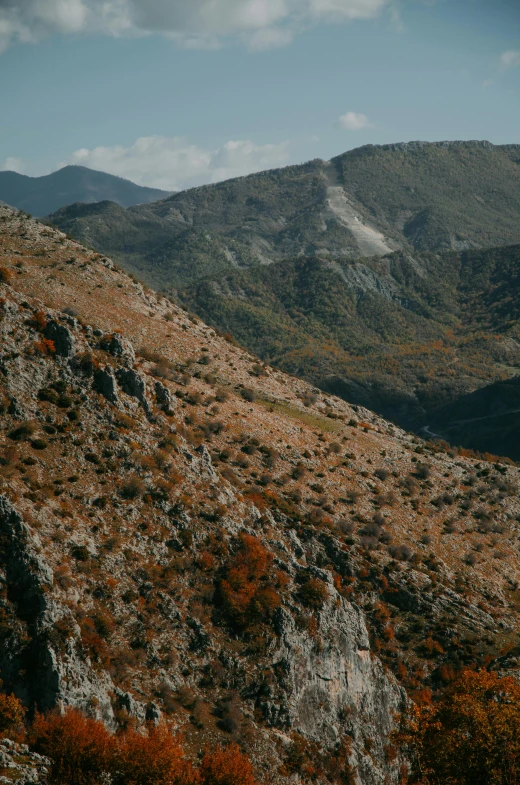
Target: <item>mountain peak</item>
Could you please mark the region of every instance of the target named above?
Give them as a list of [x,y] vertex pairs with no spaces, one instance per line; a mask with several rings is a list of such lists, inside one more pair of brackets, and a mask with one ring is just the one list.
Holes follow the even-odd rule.
[[38,216],[44,216],[65,206],[78,202],[91,203],[109,200],[126,207],[138,204],[149,203],[170,196],[169,192],[137,185],[126,179],[78,165],[68,165],[52,173],[38,177],[30,177],[13,172],[0,172],[0,199],[12,206]]

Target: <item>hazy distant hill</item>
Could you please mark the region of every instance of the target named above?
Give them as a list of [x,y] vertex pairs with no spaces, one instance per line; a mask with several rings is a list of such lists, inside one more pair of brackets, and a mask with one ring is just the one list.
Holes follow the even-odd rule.
[[79,166],[67,166],[51,174],[40,177],[30,177],[11,171],[0,172],[0,200],[8,204],[37,216],[43,216],[64,206],[77,202],[89,203],[109,200],[126,207],[162,199],[169,195],[166,191],[139,186],[125,179]]

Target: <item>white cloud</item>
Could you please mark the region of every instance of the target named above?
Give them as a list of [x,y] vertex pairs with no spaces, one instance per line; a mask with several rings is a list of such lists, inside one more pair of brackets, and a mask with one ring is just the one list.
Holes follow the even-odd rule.
[[520,51],[516,50],[508,50],[501,54],[500,63],[503,70],[509,69],[514,66],[520,66]]
[[349,131],[358,131],[373,128],[373,125],[365,114],[353,112],[352,111],[340,116],[339,121],[340,127]]
[[393,4],[393,0],[0,0],[0,51],[13,43],[36,41],[49,34],[92,33],[116,35],[144,35],[159,33],[174,38],[178,43],[190,47],[210,47],[232,38],[240,40],[252,49],[264,49],[288,44],[297,32],[319,22],[344,22],[374,18]]
[[179,190],[206,183],[213,183],[266,169],[285,165],[288,161],[290,150],[290,142],[260,145],[248,140],[230,141],[214,151],[191,144],[182,137],[149,136],[140,138],[130,147],[117,146],[78,150],[64,163],[80,165],[114,174],[131,180],[139,184],[170,190]]
[[0,171],[13,171],[21,174],[24,173],[24,165],[23,161],[19,158],[13,157],[8,157],[0,166]]

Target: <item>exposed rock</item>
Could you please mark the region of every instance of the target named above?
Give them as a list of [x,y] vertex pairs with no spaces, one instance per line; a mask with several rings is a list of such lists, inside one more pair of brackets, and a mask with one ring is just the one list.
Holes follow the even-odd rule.
[[199,459],[199,468],[201,476],[212,482],[219,482],[219,478],[213,466],[212,460],[209,451],[205,445],[201,445],[195,449]]
[[144,722],[146,718],[146,710],[144,706],[141,702],[136,700],[130,692],[126,692],[118,688],[116,688],[114,692],[117,700],[117,707],[121,710],[126,711],[129,717],[132,717],[142,722]]
[[173,414],[175,410],[175,399],[172,395],[167,387],[159,381],[155,381],[155,392],[157,401],[161,406],[163,411],[169,416]]
[[62,325],[55,321],[49,321],[44,330],[45,337],[53,342],[58,356],[69,357],[73,355],[75,350],[75,342],[72,334],[68,327]]
[[135,352],[131,343],[119,333],[116,332],[103,338],[100,342],[101,347],[110,354],[115,357],[126,358],[130,365],[135,362]]
[[135,370],[127,368],[121,368],[116,372],[117,380],[122,390],[128,395],[137,399],[149,415],[150,412],[150,406],[146,396],[146,385],[143,377]]
[[47,758],[31,751],[25,744],[18,744],[8,739],[1,739],[0,744],[0,772],[4,772],[0,776],[0,784],[12,785],[13,781],[18,785],[45,785],[48,781],[48,771],[52,762]]
[[[389,768],[385,760],[384,745],[393,727],[395,714],[405,707],[405,694],[392,677],[385,672],[381,664],[371,653],[363,613],[329,589],[331,597],[318,615],[318,627],[315,640],[303,631],[298,630],[290,613],[284,609],[279,611],[278,626],[280,644],[273,658],[273,667],[282,696],[278,703],[272,698],[260,703],[267,720],[275,726],[287,726],[328,747],[334,746],[346,731],[353,739],[352,762],[358,771],[358,781],[364,785],[378,785],[383,782]],[[365,742],[371,738],[371,753],[367,755]],[[397,781],[395,770],[390,781]]]
[[[79,653],[79,627],[72,618],[69,609],[60,605],[51,594],[54,579],[53,572],[43,557],[39,538],[23,521],[21,516],[5,496],[0,496],[0,533],[4,539],[4,547],[1,555],[0,566],[4,571],[5,582],[10,586],[16,602],[18,616],[26,625],[27,632],[32,640],[31,647],[33,666],[24,676],[23,654],[13,659],[12,651],[6,650],[0,656],[0,673],[6,685],[23,695],[26,702],[43,710],[48,710],[60,704],[89,709],[96,705],[96,714],[109,724],[113,724],[113,715],[109,694],[113,687],[107,672],[96,674]],[[58,648],[57,625],[61,631],[68,630],[65,642]]]
[[95,390],[105,397],[108,401],[114,404],[118,403],[117,385],[115,376],[113,370],[110,366],[105,366],[105,367],[97,370],[94,375],[94,381],[93,386]]

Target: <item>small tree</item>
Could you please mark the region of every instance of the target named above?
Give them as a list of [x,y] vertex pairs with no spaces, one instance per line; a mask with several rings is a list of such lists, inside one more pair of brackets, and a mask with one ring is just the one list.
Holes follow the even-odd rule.
[[280,599],[277,593],[268,583],[268,575],[273,559],[272,555],[257,538],[244,534],[241,537],[240,548],[236,555],[228,562],[226,573],[220,584],[220,597],[224,609],[231,620],[239,627],[245,627],[252,623],[260,621],[269,616],[280,604]]
[[4,694],[0,694],[0,738],[9,737],[15,740],[23,737],[24,729],[23,723],[26,710],[14,694],[8,695]]

